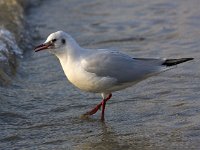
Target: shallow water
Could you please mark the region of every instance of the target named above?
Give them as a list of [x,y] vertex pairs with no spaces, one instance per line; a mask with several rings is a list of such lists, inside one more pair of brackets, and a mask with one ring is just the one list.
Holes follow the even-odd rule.
[[199,58],[200,37],[199,0],[184,1],[180,0],[170,0],[166,1],[162,0],[136,0],[114,1],[98,0],[92,1],[88,0],[84,1],[78,0],[45,0],[39,5],[30,9],[27,15],[27,20],[38,32],[40,36],[35,36],[35,41],[33,41],[36,45],[44,41],[49,33],[59,30],[64,30],[73,36],[83,47],[94,48],[107,48],[116,49],[133,56],[138,57],[167,57],[171,58],[182,57],[195,57],[196,60],[180,65],[176,68],[168,71],[144,81],[132,87],[122,91],[114,93],[112,99],[107,103],[106,112],[106,120],[104,124],[99,120],[100,112],[88,119],[81,119],[79,116],[101,101],[100,95],[82,92],[70,84],[66,79],[59,63],[55,57],[46,52],[35,53],[31,51],[22,60],[16,77],[10,86],[0,88],[0,149],[88,149],[105,150],[114,149],[194,149],[198,149],[200,138],[200,124],[199,77],[200,69],[198,64]]

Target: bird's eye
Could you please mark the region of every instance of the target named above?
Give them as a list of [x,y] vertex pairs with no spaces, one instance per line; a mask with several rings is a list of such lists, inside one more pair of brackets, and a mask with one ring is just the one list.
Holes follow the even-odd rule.
[[57,41],[57,39],[53,39],[52,41],[53,43]]
[[62,39],[62,44],[65,44],[66,43],[65,39]]

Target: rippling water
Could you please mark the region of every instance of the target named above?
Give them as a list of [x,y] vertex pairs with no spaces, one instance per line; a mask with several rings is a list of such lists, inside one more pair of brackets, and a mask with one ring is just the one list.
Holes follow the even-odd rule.
[[80,0],[45,0],[39,5],[30,9],[27,18],[28,22],[38,31],[39,35],[34,41],[35,45],[44,41],[49,33],[59,30],[64,30],[73,36],[83,47],[94,48],[107,48],[116,49],[133,56],[140,57],[167,57],[171,58],[184,57],[196,57],[194,61],[180,65],[176,68],[144,81],[131,88],[113,94],[113,98],[108,102],[106,110],[106,119],[105,123],[99,122],[100,115],[99,113],[86,120],[80,118],[80,115],[91,108],[101,100],[99,95],[92,94],[83,92],[72,86],[66,79],[57,58],[46,52],[36,53],[30,51],[22,61],[17,74],[11,86],[0,87],[0,149],[86,149],[109,150],[126,149],[198,149],[200,138],[200,124],[199,77],[200,69],[198,64],[199,60],[200,34],[200,17],[199,0],[193,0],[189,1],[181,0],[134,0],[113,1],[101,0],[88,0],[84,1]]

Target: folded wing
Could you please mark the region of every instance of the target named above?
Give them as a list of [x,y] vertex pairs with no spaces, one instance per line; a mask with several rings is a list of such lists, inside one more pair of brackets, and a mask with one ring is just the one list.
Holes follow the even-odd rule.
[[166,69],[166,67],[162,65],[165,61],[164,59],[156,59],[136,58],[132,58],[127,55],[117,52],[100,50],[96,52],[83,59],[82,63],[81,64],[85,71],[96,74],[99,77],[110,77],[116,79],[118,84],[122,84],[128,82],[134,82],[138,80],[142,80],[142,79]]

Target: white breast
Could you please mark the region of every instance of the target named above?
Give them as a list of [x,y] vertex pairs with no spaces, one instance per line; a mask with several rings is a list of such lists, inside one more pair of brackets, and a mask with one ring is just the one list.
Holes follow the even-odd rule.
[[108,77],[99,77],[95,75],[97,74],[91,73],[90,73],[86,71],[81,67],[80,63],[76,63],[81,61],[72,62],[68,61],[66,62],[62,60],[60,61],[65,74],[70,82],[77,87],[82,90],[90,92],[100,93],[104,92],[115,84],[116,80],[116,79]]

